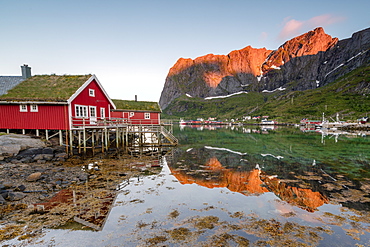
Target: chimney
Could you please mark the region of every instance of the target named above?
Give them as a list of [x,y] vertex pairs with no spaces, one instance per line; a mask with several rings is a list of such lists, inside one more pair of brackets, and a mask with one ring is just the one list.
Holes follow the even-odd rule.
[[137,102],[137,95],[135,95],[135,102]]
[[25,64],[22,66],[21,65],[22,78],[25,79],[26,79],[32,76],[31,73],[31,67],[27,67],[29,66]]

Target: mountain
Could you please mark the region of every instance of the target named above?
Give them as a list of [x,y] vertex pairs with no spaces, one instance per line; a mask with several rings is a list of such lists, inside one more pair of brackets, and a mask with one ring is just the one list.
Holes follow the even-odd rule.
[[[233,51],[226,55],[215,55],[211,54],[193,59],[180,58],[170,70],[165,82],[159,103],[165,113],[172,114],[175,109],[166,109],[175,99],[186,97],[190,98],[224,97],[243,92],[254,93],[255,97],[267,99],[266,95],[278,91],[282,94],[287,94],[291,92],[318,89],[334,81],[361,66],[370,65],[370,28],[354,33],[351,38],[340,40],[333,38],[324,32],[323,28],[320,27],[287,41],[276,50],[271,51],[264,48],[258,49],[249,46],[242,49]],[[360,90],[364,87],[369,87],[368,83],[356,86],[354,90]]]

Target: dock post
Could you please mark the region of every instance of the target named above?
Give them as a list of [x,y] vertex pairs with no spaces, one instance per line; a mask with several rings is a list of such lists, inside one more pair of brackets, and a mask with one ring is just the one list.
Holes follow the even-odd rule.
[[101,141],[102,153],[104,153],[105,138],[104,133],[105,132],[103,128],[101,131]]
[[87,129],[83,128],[83,144],[84,154],[86,154],[86,130]]
[[108,151],[109,147],[109,131],[110,130],[106,129],[106,151]]
[[122,144],[122,150],[125,146],[125,130],[122,126],[122,138],[121,136],[122,140],[121,138]]
[[70,153],[72,156],[73,154],[73,139],[74,139],[73,135],[72,130],[69,130],[70,134],[70,140],[69,138],[70,145],[70,149],[69,147]]
[[45,137],[47,141],[49,138],[48,131],[46,128],[45,133]]
[[62,130],[59,130],[59,143],[61,147],[63,144],[63,139]]
[[[68,153],[68,142],[69,144],[68,140],[69,136],[68,137],[68,132],[66,129],[66,148],[65,146],[66,150],[66,153]],[[46,133],[47,133],[48,130],[46,130]],[[47,135],[48,134],[46,134],[46,135]]]
[[116,146],[117,150],[119,146],[119,138],[120,140],[119,131],[119,127],[117,127],[116,130]]
[[81,151],[81,132],[82,131],[78,130],[78,152],[80,155]]

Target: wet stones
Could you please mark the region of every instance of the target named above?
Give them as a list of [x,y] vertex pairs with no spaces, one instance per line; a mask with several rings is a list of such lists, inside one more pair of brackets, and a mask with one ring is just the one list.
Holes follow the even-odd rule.
[[39,201],[40,195],[43,199],[51,196],[58,191],[68,187],[72,184],[80,184],[86,182],[88,175],[85,171],[82,171],[80,166],[66,166],[64,167],[62,162],[67,158],[67,154],[51,148],[30,148],[19,153],[19,155],[10,158],[8,157],[1,161],[0,162],[0,205],[12,202],[31,204]]
[[16,164],[19,163],[28,163],[37,162],[42,164],[51,161],[56,161],[54,162],[62,161],[62,162],[66,160],[68,156],[67,154],[59,149],[54,149],[50,147],[47,147],[43,148],[31,148],[24,150],[20,152],[16,156],[5,158],[2,160],[12,163]]
[[26,181],[31,182],[33,182],[39,180],[42,174],[41,172],[36,172],[31,174],[27,177]]

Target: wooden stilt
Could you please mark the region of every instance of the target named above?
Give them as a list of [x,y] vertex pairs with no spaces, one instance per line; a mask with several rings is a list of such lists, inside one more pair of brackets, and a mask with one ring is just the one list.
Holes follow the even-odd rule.
[[63,144],[63,139],[62,130],[59,130],[59,143],[61,147]]
[[107,128],[106,130],[106,151],[108,151],[109,147],[109,132]]
[[102,128],[101,133],[101,142],[102,152],[104,153],[105,139],[105,135],[104,134],[105,132]]
[[118,150],[119,144],[119,128],[116,128],[116,147]]
[[94,156],[95,152],[95,139],[94,141],[95,137],[94,139],[95,134],[95,130],[92,130],[91,136],[92,142],[92,151]]
[[22,129],[22,134],[25,135],[25,129]]
[[[68,131],[66,131],[66,139],[65,137],[66,141],[65,139],[66,143],[66,147],[64,148],[66,148],[66,152],[68,155],[68,142],[69,136],[68,135]],[[46,130],[46,134],[48,131],[49,130]]]
[[73,137],[74,139],[72,130],[69,130],[70,134],[70,139],[69,137],[70,145],[69,143],[70,147],[69,149],[70,151],[70,155],[73,155]]
[[49,140],[48,130],[46,128],[45,132],[45,136],[46,140]]
[[36,136],[39,136],[39,131],[40,130],[36,129]]
[[83,128],[83,146],[84,154],[86,154],[86,130],[87,129]]
[[78,130],[78,152],[80,155],[81,151],[81,132],[82,131]]

